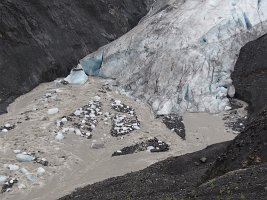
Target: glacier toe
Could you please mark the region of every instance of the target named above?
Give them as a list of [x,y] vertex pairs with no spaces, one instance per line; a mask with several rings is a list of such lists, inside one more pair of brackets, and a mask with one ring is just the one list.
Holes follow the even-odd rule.
[[83,69],[82,69],[80,65],[77,65],[79,66],[71,71],[71,72],[64,80],[71,84],[74,84],[81,85],[86,83],[88,79],[88,77],[85,73]]
[[226,95],[234,96],[235,90],[230,76],[242,46],[249,42],[261,36],[267,32],[267,0],[230,0],[226,1],[216,0],[187,0],[183,1],[177,0],[171,0],[159,3],[155,3],[146,17],[142,19],[136,27],[120,38],[82,59],[80,63],[87,74],[111,78],[115,78],[123,90],[127,91],[129,95],[133,96],[149,103],[157,114],[182,113],[186,111],[195,112],[219,112],[225,109],[229,103]]

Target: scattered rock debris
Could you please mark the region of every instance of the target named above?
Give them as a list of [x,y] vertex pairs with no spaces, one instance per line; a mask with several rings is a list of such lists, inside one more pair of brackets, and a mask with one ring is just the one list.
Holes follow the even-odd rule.
[[4,184],[2,187],[1,193],[7,192],[11,190],[11,189],[15,183],[18,183],[18,180],[15,178],[9,178]]
[[12,125],[8,123],[2,126],[0,126],[0,132],[6,133],[11,130],[15,128],[15,125]]
[[233,99],[229,99],[231,107],[224,115],[223,121],[224,119],[225,123],[224,123],[227,128],[232,130],[234,134],[238,134],[245,130],[245,128],[248,122],[247,113],[247,107],[244,106],[239,100],[235,99],[231,98]]
[[158,152],[164,152],[169,150],[169,145],[166,143],[157,139],[158,138],[153,138],[155,139],[150,139],[144,142],[139,143],[128,147],[126,147],[113,153],[112,156],[118,156],[130,154],[136,153],[141,151]]
[[169,116],[164,116],[163,118],[163,122],[167,127],[169,129],[174,132],[184,140],[186,139],[185,128],[182,117],[181,117],[177,115],[167,115]]
[[116,137],[128,134],[133,131],[135,130],[139,130],[140,128],[140,123],[137,118],[136,116],[133,120],[133,118],[126,117],[125,115],[120,115],[116,114],[112,119],[113,124],[112,125],[111,135],[115,137]]
[[118,112],[124,113],[128,113],[129,115],[134,116],[135,114],[135,112],[133,108],[124,104],[119,100],[113,100],[112,104],[111,104],[113,109],[117,111]]
[[[56,123],[58,125],[56,126],[62,128],[61,132],[57,133],[56,138],[60,139],[60,140],[64,139],[64,133],[74,133],[78,135],[87,139],[91,139],[92,137],[92,133],[91,133],[96,127],[98,123],[98,122],[97,118],[103,115],[102,110],[102,105],[100,101],[102,99],[98,96],[94,96],[94,100],[92,100],[86,105],[81,108],[78,109],[73,113],[68,116],[63,116],[60,121],[59,119]],[[70,126],[71,123],[71,128],[69,127],[64,127],[66,126]],[[61,133],[60,135],[58,134]]]

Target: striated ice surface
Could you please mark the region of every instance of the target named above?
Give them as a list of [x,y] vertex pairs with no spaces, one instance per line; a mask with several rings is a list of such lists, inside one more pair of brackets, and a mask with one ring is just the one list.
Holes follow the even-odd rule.
[[149,103],[157,114],[182,113],[186,111],[197,112],[219,112],[228,108],[229,102],[226,95],[234,96],[235,90],[230,76],[241,48],[248,42],[261,36],[267,32],[267,0],[201,0],[188,0],[184,1],[176,0],[165,0],[156,2],[146,17],[132,30],[125,35],[81,60],[80,64],[87,74],[111,78],[115,78],[122,89],[130,95]]

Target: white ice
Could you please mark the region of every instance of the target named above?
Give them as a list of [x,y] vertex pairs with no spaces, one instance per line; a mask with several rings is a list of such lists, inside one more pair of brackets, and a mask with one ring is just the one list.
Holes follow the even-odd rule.
[[260,1],[256,0],[204,0],[200,1],[194,0],[181,1],[177,0],[159,1],[147,15],[136,27],[120,38],[89,55],[80,62],[82,66],[85,60],[91,60],[101,55],[103,59],[101,66],[96,75],[104,77],[115,78],[123,91],[127,91],[127,94],[149,103],[157,114],[182,113],[186,111],[197,112],[219,112],[228,108],[229,102],[227,95],[233,96],[235,92],[230,75],[234,68],[240,49],[247,43],[267,33],[267,0]]

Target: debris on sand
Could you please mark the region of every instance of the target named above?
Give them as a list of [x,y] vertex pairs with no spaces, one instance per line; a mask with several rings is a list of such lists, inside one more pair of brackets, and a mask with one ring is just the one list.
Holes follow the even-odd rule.
[[6,125],[0,126],[0,132],[6,133],[11,130],[15,128],[15,125],[12,125],[8,123],[4,124]]
[[7,192],[11,190],[11,189],[15,183],[18,183],[18,180],[14,178],[9,178],[4,184],[2,187],[1,193]]
[[112,156],[118,156],[130,154],[136,153],[142,151],[148,151],[153,153],[156,152],[164,152],[169,150],[169,145],[166,143],[157,139],[158,138],[152,138],[154,139],[150,139],[144,142],[139,143],[131,146],[126,147],[113,153]]
[[112,126],[111,135],[115,137],[116,137],[128,134],[133,131],[136,130],[140,129],[140,123],[137,118],[137,117],[133,119],[133,118],[126,117],[125,115],[120,115],[116,114],[112,119]]
[[163,121],[163,122],[167,127],[169,129],[174,132],[184,140],[186,139],[185,128],[183,121],[183,118],[181,116],[177,115],[167,115],[169,116],[164,116]]
[[134,116],[135,114],[135,112],[133,108],[124,104],[119,100],[113,100],[111,106],[112,104],[112,108],[118,112],[124,113],[128,113],[129,115]]

